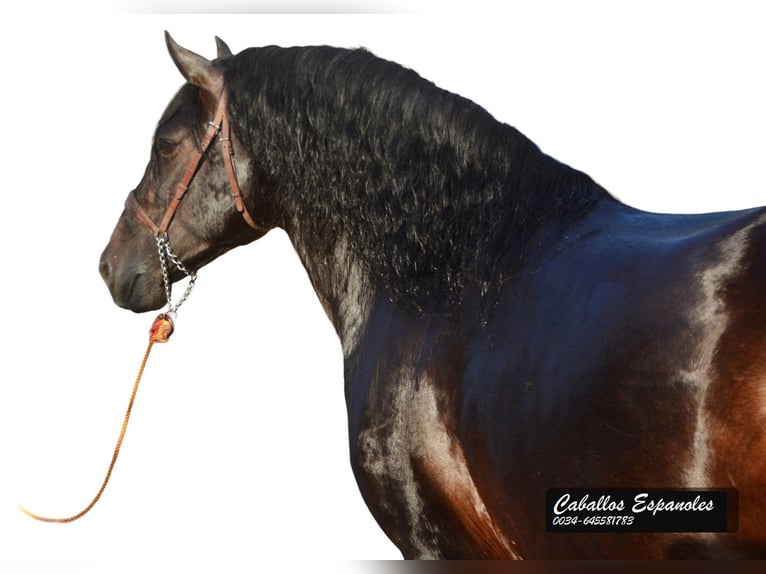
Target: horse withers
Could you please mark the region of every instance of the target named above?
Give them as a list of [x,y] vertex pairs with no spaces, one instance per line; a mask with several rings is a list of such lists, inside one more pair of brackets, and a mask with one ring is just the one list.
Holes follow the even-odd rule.
[[[160,308],[166,301],[156,243],[159,234],[188,269],[196,270],[230,249],[258,239],[275,226],[286,231],[342,344],[352,468],[365,501],[381,527],[407,558],[561,558],[766,557],[766,209],[684,216],[646,213],[622,204],[589,177],[549,157],[515,128],[498,122],[477,104],[442,90],[407,69],[363,51],[320,47],[248,49],[234,56],[221,40],[217,59],[209,61],[167,39],[171,57],[187,81],[167,107],[155,131],[150,161],[138,187],[132,192],[101,260],[101,272],[117,305],[139,312]],[[737,492],[735,526],[719,532],[553,532],[546,528],[546,493],[555,488],[730,489]],[[206,144],[210,121],[229,124],[231,132]]]

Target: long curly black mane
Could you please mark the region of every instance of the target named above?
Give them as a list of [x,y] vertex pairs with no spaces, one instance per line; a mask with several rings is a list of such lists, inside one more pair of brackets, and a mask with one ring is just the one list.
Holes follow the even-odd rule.
[[544,226],[563,227],[580,218],[595,201],[608,195],[587,176],[543,154],[539,148],[514,128],[501,123],[475,103],[437,87],[407,68],[376,57],[367,51],[319,47],[284,48],[266,47],[249,49],[225,61],[225,77],[235,131],[254,156],[253,177],[258,183],[259,202],[270,208],[260,216],[290,231],[297,228],[318,253],[331,254],[338,239],[343,237],[373,279],[395,301],[420,307],[458,303],[467,291],[487,294],[522,267],[531,237]]

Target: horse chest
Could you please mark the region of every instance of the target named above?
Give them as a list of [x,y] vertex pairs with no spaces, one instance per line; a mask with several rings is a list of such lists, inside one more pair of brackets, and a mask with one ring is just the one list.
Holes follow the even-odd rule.
[[356,441],[355,469],[363,496],[383,528],[408,558],[448,558],[453,555],[475,554],[479,556],[516,557],[512,543],[497,529],[471,476],[460,442],[449,427],[444,400],[427,377],[417,378],[404,375],[381,396],[377,405],[368,405],[369,416]]

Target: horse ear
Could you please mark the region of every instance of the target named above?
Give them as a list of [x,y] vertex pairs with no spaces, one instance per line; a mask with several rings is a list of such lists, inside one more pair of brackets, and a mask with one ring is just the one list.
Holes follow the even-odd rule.
[[215,38],[217,49],[217,57],[220,58],[228,57],[233,55],[228,45],[220,38],[217,35]]
[[168,32],[165,32],[166,43],[171,57],[181,73],[188,82],[198,87],[217,100],[223,90],[223,75],[222,71],[205,58],[193,52],[182,47],[175,42]]

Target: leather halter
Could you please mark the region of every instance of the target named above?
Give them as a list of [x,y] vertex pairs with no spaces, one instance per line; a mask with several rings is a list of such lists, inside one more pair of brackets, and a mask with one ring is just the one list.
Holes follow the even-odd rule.
[[209,125],[200,147],[195,153],[187,167],[181,180],[177,185],[170,203],[159,225],[155,224],[137,200],[134,190],[130,192],[125,203],[126,210],[130,212],[139,223],[148,229],[158,238],[166,233],[168,228],[182,199],[187,191],[197,171],[199,164],[215,138],[220,133],[220,140],[223,146],[223,158],[231,193],[237,212],[241,214],[247,224],[252,228],[266,233],[267,229],[255,223],[244,202],[236,176],[233,160],[234,153],[231,141],[231,133],[226,106],[226,93],[224,89],[220,97],[213,121]]

